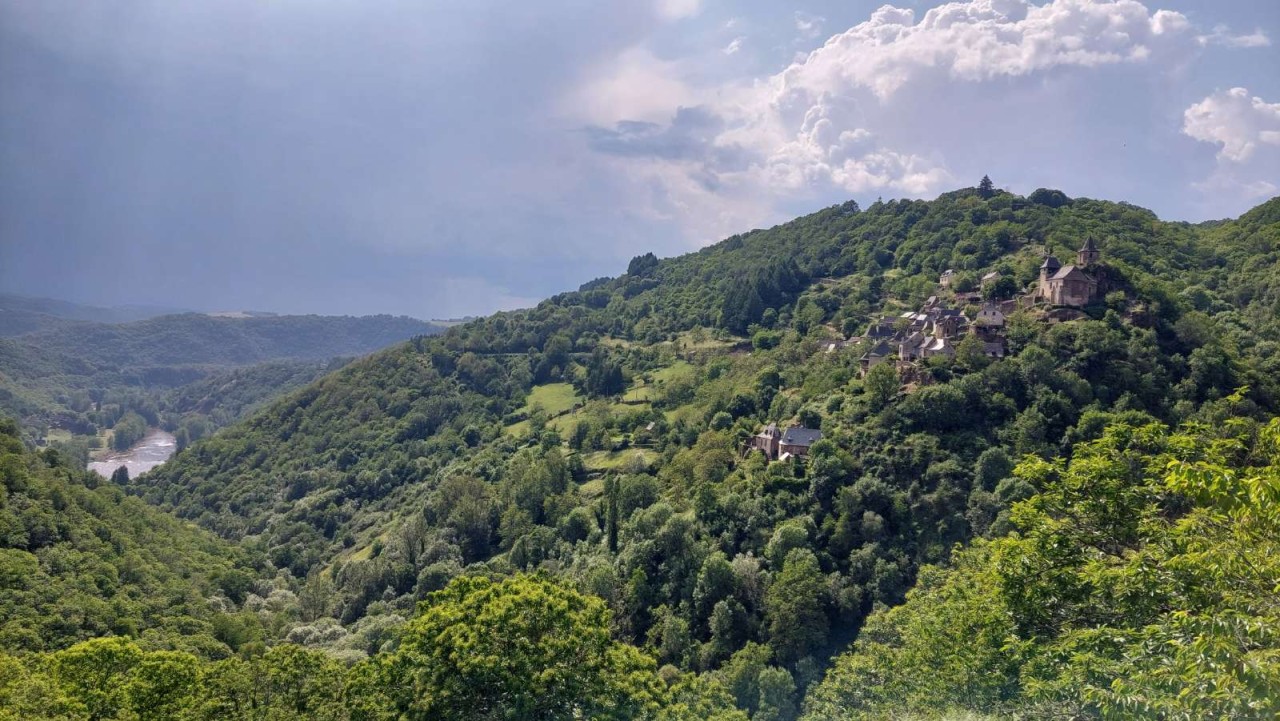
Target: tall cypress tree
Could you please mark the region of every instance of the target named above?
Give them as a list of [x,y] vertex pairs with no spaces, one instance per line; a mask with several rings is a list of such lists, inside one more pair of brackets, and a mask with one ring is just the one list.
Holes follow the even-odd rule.
[[616,476],[610,475],[605,480],[604,488],[606,511],[606,528],[608,547],[611,553],[617,553],[618,543],[619,511],[618,506],[618,481]]

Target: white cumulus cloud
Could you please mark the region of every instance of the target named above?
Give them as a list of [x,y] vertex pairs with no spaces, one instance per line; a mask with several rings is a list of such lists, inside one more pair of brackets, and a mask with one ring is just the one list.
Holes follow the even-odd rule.
[[807,39],[818,37],[821,33],[825,18],[798,10],[794,15],[796,28],[802,38]]
[[868,20],[830,38],[824,45],[771,78],[743,92],[721,112],[732,120],[722,140],[761,152],[763,176],[772,187],[796,189],[828,186],[855,193],[881,188],[917,195],[932,192],[953,179],[943,159],[881,144],[869,120],[885,117],[884,107],[899,90],[912,83],[935,80],[978,82],[1045,71],[1060,66],[1092,67],[1109,64],[1147,62],[1154,53],[1195,48],[1190,22],[1177,12],[1151,11],[1137,1],[1056,0],[1041,6],[1022,0],[972,0],[947,4],[927,11],[917,22],[915,11],[886,5],[873,12]]
[[824,46],[787,70],[782,77],[783,84],[813,93],[832,92],[851,87],[867,88],[883,99],[921,76],[940,73],[955,80],[980,81],[1006,76],[1020,76],[1061,66],[1093,67],[1110,64],[1144,62],[1160,49],[1189,41],[1190,22],[1179,13],[1161,10],[1152,13],[1138,1],[1097,2],[1093,0],[1056,0],[1040,7],[1024,0],[973,0],[950,3],[929,10],[917,22],[914,10],[886,5],[875,11],[868,20],[830,38]]
[[1182,132],[1191,138],[1218,146],[1217,165],[1207,178],[1192,185],[1199,190],[1212,195],[1241,197],[1253,200],[1275,195],[1280,190],[1274,181],[1280,178],[1280,103],[1268,103],[1241,86],[1214,93],[1185,109]]
[[678,62],[658,58],[644,46],[633,46],[619,53],[613,60],[594,69],[583,84],[575,88],[561,103],[561,110],[564,114],[580,118],[592,124],[606,124],[630,120],[656,120],[669,118],[677,107],[695,102],[697,95],[685,80],[683,69]]
[[[1268,42],[1263,34],[1235,35],[1224,27],[1198,28],[1182,13],[1149,7],[1138,0],[968,0],[947,3],[923,12],[886,5],[771,76],[709,86],[681,77],[683,111],[670,106],[664,119],[651,112],[641,118],[615,114],[612,122],[592,122],[592,148],[633,172],[637,185],[660,189],[662,214],[674,221],[694,206],[731,228],[745,224],[737,214],[750,207],[757,217],[782,203],[825,200],[883,190],[910,196],[925,196],[957,182],[943,150],[954,146],[934,142],[949,114],[989,112],[978,98],[1034,92],[1028,83],[1012,86],[1011,81],[1045,75],[1048,82],[1071,73],[1098,73],[1106,67],[1140,68],[1155,76],[1193,59],[1207,44],[1253,48]],[[1253,145],[1278,142],[1272,128],[1259,126],[1253,135],[1238,133],[1243,118],[1222,116],[1217,106],[1228,99],[1214,97],[1188,111],[1187,135],[1222,144],[1224,157],[1247,156]],[[796,13],[796,30],[802,35],[819,32],[823,18]],[[1255,117],[1276,107],[1245,99]],[[737,39],[721,51],[730,55],[743,49]],[[690,70],[688,66],[667,63],[666,70]],[[915,113],[906,131],[904,113]],[[690,220],[706,233],[704,220]],[[636,87],[630,78],[621,85]]]
[[1184,116],[1183,132],[1194,139],[1219,145],[1218,159],[1239,163],[1248,161],[1259,147],[1265,145],[1280,146],[1280,103],[1267,103],[1262,98],[1250,95],[1246,88],[1237,87],[1214,93],[1186,109]]

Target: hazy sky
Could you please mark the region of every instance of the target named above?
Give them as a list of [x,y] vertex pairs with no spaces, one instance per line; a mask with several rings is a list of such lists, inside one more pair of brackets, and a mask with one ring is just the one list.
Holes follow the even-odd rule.
[[989,174],[998,185],[1023,194],[1041,186],[1147,206],[1165,218],[1195,220],[1233,216],[1280,191],[1280,2],[970,0],[945,4],[813,0],[794,5],[758,0],[542,0],[524,3],[350,0],[0,0],[0,290],[104,304],[142,303],[193,308],[456,316],[524,305],[601,275],[618,275],[636,253],[671,255],[851,198],[931,197]]

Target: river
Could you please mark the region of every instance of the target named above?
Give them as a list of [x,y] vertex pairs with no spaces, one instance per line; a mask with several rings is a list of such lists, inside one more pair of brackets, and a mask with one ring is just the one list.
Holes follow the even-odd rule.
[[102,459],[88,463],[88,469],[96,472],[105,477],[110,477],[115,470],[122,465],[126,467],[131,479],[162,464],[172,456],[176,450],[176,440],[173,435],[162,430],[152,428],[143,439],[126,451],[120,452],[113,452]]

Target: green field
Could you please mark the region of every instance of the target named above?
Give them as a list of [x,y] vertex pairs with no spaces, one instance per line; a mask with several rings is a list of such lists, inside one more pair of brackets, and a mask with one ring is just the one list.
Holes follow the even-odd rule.
[[655,384],[659,385],[674,380],[690,376],[693,372],[694,368],[689,362],[683,360],[679,360],[671,365],[655,371],[651,374]]
[[702,338],[690,331],[685,331],[677,336],[676,346],[683,350],[701,351],[727,348],[744,339],[733,336],[723,339],[717,339],[705,333]]
[[584,498],[591,500],[597,499],[604,495],[604,479],[598,478],[585,482],[579,486],[579,494]]
[[670,365],[645,374],[650,379],[646,382],[645,377],[638,377],[621,399],[625,402],[650,402],[658,399],[662,386],[667,383],[679,379],[691,378],[695,368],[688,362],[683,360],[679,360]]
[[655,399],[657,395],[656,389],[651,385],[646,385],[641,381],[637,381],[623,396],[622,400],[628,402],[649,402]]
[[571,409],[582,400],[571,383],[551,383],[533,387],[527,399],[524,407],[519,410],[524,413],[529,413],[539,406],[549,415],[556,415]]
[[646,465],[652,464],[657,458],[658,454],[651,450],[638,448],[631,448],[621,451],[597,451],[583,454],[583,461],[586,468],[590,471],[612,471],[625,470],[628,465],[638,460]]
[[[536,408],[540,408],[549,416],[560,416],[571,410],[583,400],[572,384],[563,382],[539,385],[532,388],[524,406],[517,411],[527,416]],[[529,422],[525,420],[506,427],[505,432],[515,436],[522,436],[528,434]],[[562,418],[554,418],[550,424],[561,432],[565,431]]]

